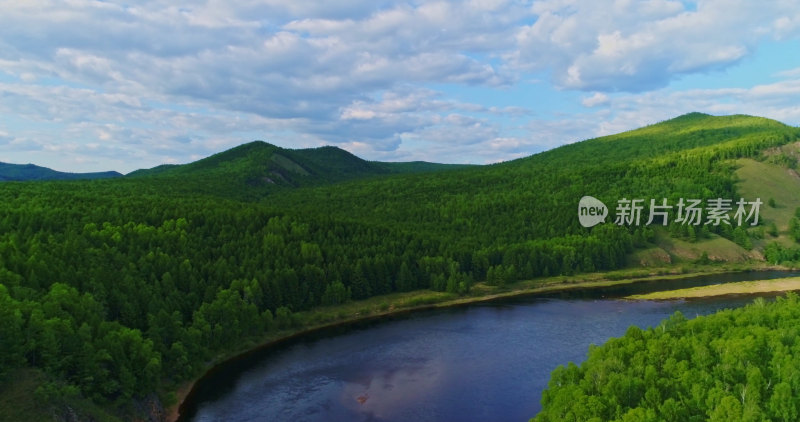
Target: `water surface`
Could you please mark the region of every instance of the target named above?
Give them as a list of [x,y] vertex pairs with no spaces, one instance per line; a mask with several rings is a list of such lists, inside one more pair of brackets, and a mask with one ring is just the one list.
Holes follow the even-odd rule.
[[[557,365],[584,361],[589,344],[602,344],[610,337],[623,335],[630,325],[653,326],[679,309],[688,318],[752,302],[752,297],[727,297],[687,301],[626,301],[617,298],[623,295],[653,290],[664,284],[639,284],[508,300],[502,302],[423,312],[382,322],[359,324],[351,328],[304,337],[279,348],[262,352],[233,364],[202,382],[186,410],[193,421],[526,421],[540,410],[541,391],[546,387],[550,373]],[[680,287],[792,275],[780,272],[705,277],[671,282]]]

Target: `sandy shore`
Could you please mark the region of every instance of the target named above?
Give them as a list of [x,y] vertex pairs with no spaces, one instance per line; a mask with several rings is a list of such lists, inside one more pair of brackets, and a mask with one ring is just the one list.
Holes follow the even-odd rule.
[[673,290],[637,295],[628,296],[627,299],[644,300],[659,300],[708,297],[735,294],[748,294],[793,291],[800,290],[800,277],[790,277],[777,279],[752,281],[736,282]]

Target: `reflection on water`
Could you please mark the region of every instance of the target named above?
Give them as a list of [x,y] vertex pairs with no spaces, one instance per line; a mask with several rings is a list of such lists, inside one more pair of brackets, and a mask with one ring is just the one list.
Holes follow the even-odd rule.
[[367,420],[387,420],[405,408],[413,407],[435,393],[440,387],[440,381],[447,366],[440,360],[431,359],[423,362],[409,362],[405,365],[391,368],[376,368],[370,371],[364,371],[356,377],[355,383],[346,381],[342,384],[340,401],[341,405],[347,408],[351,413],[364,415]]
[[334,336],[317,336],[263,354],[236,369],[230,369],[205,382],[204,389],[198,394],[193,421],[495,421],[526,421],[539,410],[541,393],[548,383],[550,373],[558,364],[584,361],[589,344],[601,344],[610,337],[623,335],[629,325],[652,326],[679,309],[687,318],[707,314],[722,308],[738,307],[753,300],[744,296],[690,301],[654,302],[635,302],[613,299],[549,297],[512,301],[421,313],[405,318],[355,328]]

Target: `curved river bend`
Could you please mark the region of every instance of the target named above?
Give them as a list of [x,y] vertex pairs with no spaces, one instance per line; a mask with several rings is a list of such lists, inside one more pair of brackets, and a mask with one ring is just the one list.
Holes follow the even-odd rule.
[[707,276],[675,281],[644,282],[631,285],[561,293],[417,313],[387,321],[357,324],[351,327],[303,337],[277,348],[269,349],[228,364],[224,369],[201,381],[183,411],[182,420],[202,421],[526,421],[540,410],[541,392],[547,385],[551,371],[559,364],[584,361],[589,344],[601,344],[609,338],[623,335],[630,325],[653,326],[679,309],[688,318],[750,303],[753,297],[727,297],[689,301],[649,302],[625,301],[618,298],[627,294],[724,282],[792,276],[784,271]]

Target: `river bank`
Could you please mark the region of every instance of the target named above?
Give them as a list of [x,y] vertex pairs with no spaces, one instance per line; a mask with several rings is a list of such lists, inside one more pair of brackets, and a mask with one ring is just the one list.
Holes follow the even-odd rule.
[[664,300],[708,297],[739,294],[750,294],[780,292],[793,291],[800,290],[800,278],[796,277],[789,277],[784,279],[762,280],[754,281],[736,282],[689,288],[672,290],[627,296],[626,299],[639,300]]
[[185,413],[184,405],[191,396],[198,382],[218,371],[224,370],[227,363],[264,350],[277,347],[293,339],[336,327],[343,327],[362,322],[375,321],[420,311],[439,308],[453,307],[523,296],[616,286],[648,281],[673,280],[700,276],[751,271],[788,270],[788,268],[763,265],[736,265],[697,267],[689,271],[676,268],[663,268],[646,272],[640,269],[600,273],[553,277],[518,282],[504,286],[489,286],[479,282],[467,297],[441,292],[424,291],[394,294],[301,313],[301,317],[306,325],[274,333],[258,342],[249,342],[237,350],[220,356],[208,365],[208,370],[190,382],[185,384],[176,392],[177,402],[168,409],[168,421],[179,421],[181,413]]

